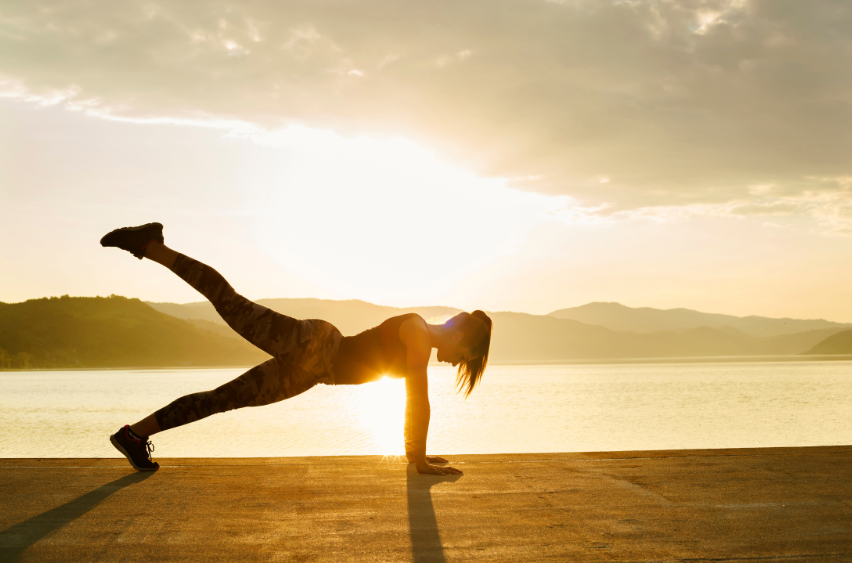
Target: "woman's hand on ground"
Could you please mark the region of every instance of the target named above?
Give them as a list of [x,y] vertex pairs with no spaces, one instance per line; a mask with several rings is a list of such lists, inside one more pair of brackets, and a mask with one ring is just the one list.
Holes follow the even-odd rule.
[[452,467],[441,467],[428,462],[424,463],[416,464],[417,473],[423,474],[446,475],[460,475],[464,472]]
[[441,457],[435,456],[426,456],[426,461],[429,463],[448,463],[448,460]]

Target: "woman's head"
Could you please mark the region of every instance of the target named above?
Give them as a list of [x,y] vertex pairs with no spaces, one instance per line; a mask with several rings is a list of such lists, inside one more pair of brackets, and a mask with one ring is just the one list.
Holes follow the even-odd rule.
[[492,321],[483,311],[477,310],[472,313],[462,312],[448,320],[444,325],[451,337],[452,349],[443,361],[450,361],[454,366],[458,364],[457,379],[458,391],[463,391],[466,399],[478,383],[487,365],[492,329]]

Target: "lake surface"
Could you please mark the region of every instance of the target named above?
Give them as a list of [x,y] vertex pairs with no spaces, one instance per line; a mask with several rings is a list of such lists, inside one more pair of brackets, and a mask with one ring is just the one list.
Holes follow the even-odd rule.
[[[465,401],[454,393],[454,373],[451,367],[430,367],[431,420],[429,454],[562,452],[581,451],[834,445],[852,444],[852,361],[831,362],[695,363],[541,366],[489,366],[482,385]],[[153,370],[0,372],[0,457],[119,457],[107,437],[124,424],[134,422],[184,394],[213,388],[239,375],[244,369],[200,369],[196,370]],[[227,412],[153,437],[156,457],[266,457],[382,454],[403,455],[404,382],[386,379],[362,386],[318,386],[302,395],[273,405]]]

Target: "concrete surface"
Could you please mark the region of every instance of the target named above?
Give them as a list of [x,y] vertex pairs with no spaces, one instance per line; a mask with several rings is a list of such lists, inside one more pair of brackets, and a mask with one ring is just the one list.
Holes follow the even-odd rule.
[[0,459],[0,559],[4,561],[466,561],[608,561],[717,560],[852,561],[852,447],[506,455],[461,455],[450,458],[465,474],[454,478],[417,475],[401,461],[376,457],[204,459],[159,459],[163,467],[155,474],[135,473],[123,459]]

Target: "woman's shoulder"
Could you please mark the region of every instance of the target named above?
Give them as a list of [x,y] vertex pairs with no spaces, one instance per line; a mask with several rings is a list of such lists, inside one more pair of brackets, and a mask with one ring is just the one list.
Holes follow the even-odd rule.
[[400,339],[406,346],[428,340],[428,331],[426,322],[418,313],[410,313],[392,318],[398,323],[398,334]]
[[421,315],[417,313],[411,313],[404,314],[399,316],[404,319],[404,321],[414,320],[419,322],[425,325],[425,321]]
[[389,318],[382,323],[382,325],[393,325],[400,326],[404,325],[415,326],[421,326],[424,330],[426,327],[426,321],[417,313],[408,313],[399,315]]

